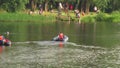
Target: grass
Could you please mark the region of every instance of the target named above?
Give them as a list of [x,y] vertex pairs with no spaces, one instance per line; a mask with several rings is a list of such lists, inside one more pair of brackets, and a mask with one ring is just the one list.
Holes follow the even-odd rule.
[[120,13],[116,12],[118,13],[115,12],[110,14],[105,13],[101,13],[95,14],[96,13],[92,14],[89,14],[81,18],[81,21],[84,22],[94,22],[92,23],[97,22],[111,22],[120,23]]
[[54,15],[50,16],[52,15],[45,16],[47,15],[37,15],[39,14],[32,15],[21,13],[0,13],[0,21],[4,21],[2,22],[7,21],[13,22],[11,21],[22,22],[20,21],[25,22],[33,22],[46,21],[54,21],[55,20],[55,16]]
[[[36,22],[47,21],[45,22],[52,21],[56,21],[57,13],[44,12],[42,15],[36,14],[32,14],[30,15],[26,13],[11,13],[3,12],[5,13],[0,13],[0,21],[4,22],[8,21],[9,22],[14,22],[12,21],[19,22]],[[92,13],[92,12],[88,14],[83,16],[81,14],[81,19],[80,17],[81,22],[86,22],[87,23],[92,22],[90,23],[99,22],[113,22],[120,23],[120,12],[117,11],[110,14],[104,13]],[[64,21],[68,21],[69,19],[67,15],[68,14],[62,13],[62,17],[61,15],[60,20]],[[77,21],[79,20],[75,18],[75,16],[74,12],[71,11],[69,14],[69,16],[70,16],[72,21]]]

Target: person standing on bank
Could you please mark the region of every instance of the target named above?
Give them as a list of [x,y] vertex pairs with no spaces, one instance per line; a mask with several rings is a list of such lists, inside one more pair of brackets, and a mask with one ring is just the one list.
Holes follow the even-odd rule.
[[63,8],[61,1],[59,4],[58,11],[58,16],[60,16]]
[[78,18],[78,22],[80,23],[80,14],[79,10],[75,10],[74,13],[75,11],[76,18]]

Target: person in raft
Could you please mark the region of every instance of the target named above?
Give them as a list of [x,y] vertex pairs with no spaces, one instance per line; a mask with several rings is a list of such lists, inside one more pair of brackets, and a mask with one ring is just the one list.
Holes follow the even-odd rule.
[[11,46],[11,41],[7,39],[2,35],[0,35],[0,46]]
[[4,36],[0,34],[0,45],[3,46],[5,41],[5,40]]
[[76,18],[80,18],[80,14],[79,10],[74,10],[75,14],[76,14]]

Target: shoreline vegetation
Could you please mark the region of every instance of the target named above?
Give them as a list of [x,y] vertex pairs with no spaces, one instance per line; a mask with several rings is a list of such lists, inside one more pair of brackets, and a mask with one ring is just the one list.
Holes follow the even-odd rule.
[[[10,0],[12,1],[7,0],[4,0],[0,1],[0,21],[4,21],[3,22],[7,21],[11,21],[28,22],[36,22],[47,21],[54,21],[61,20],[59,21],[80,22],[85,22],[83,23],[90,22],[120,22],[120,1],[118,0],[86,0]],[[80,14],[81,12],[81,16]],[[106,13],[103,13],[104,12]]]
[[[63,21],[73,21],[77,22],[79,19],[75,17],[75,15],[74,11],[70,11],[69,14],[69,16],[63,12],[62,13],[58,18],[58,13],[56,12],[51,12],[53,13],[49,12],[44,12],[44,13],[40,15],[41,14],[35,13],[31,14],[22,12],[16,13],[10,13],[4,12],[0,12],[0,21],[3,22],[53,22],[58,20]],[[88,23],[101,22],[111,22],[120,23],[120,12],[118,11],[114,11],[113,13],[107,14],[109,13],[105,13],[99,12],[100,13],[90,12],[89,14],[85,14],[84,17],[81,13],[80,22]]]

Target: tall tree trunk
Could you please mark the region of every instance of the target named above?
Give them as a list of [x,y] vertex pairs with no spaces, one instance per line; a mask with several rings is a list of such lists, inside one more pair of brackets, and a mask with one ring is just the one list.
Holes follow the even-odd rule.
[[90,6],[90,1],[88,0],[86,0],[85,4],[86,3],[85,13],[87,13],[88,15]]
[[76,1],[75,9],[79,9],[78,8],[80,1],[81,0],[76,0]]
[[81,0],[81,12],[85,12],[85,0]]
[[36,7],[36,5],[35,0],[31,0],[31,10],[34,11],[35,11]]
[[47,13],[48,9],[48,1],[45,1],[45,10]]

